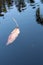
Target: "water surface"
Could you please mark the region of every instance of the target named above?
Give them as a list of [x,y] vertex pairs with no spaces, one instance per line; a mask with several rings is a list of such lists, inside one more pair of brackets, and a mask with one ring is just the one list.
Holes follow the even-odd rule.
[[[0,65],[43,65],[43,0],[0,0]],[[8,37],[10,34],[13,29],[14,31],[14,29],[16,26],[15,22],[11,19],[14,18],[15,18],[19,26],[20,30],[20,34],[16,40],[10,45],[6,46],[6,44]]]

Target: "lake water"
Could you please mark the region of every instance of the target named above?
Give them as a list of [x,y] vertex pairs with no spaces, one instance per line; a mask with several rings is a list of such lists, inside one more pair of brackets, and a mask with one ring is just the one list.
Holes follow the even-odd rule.
[[[43,65],[43,0],[0,0],[0,65]],[[16,19],[17,22],[19,26],[20,32],[20,33],[16,40],[7,46],[6,45],[8,37],[13,29],[15,29],[16,25],[12,18]]]

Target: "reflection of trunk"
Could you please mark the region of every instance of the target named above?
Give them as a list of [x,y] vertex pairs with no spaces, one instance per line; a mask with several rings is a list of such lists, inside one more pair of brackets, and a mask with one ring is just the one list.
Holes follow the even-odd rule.
[[36,21],[39,23],[43,25],[43,18],[40,13],[40,8],[38,8],[36,12]]
[[0,1],[0,14],[2,11],[2,1]]
[[40,20],[40,8],[38,8],[36,12],[37,21],[39,18]]
[[0,14],[2,11],[2,7],[0,5]]

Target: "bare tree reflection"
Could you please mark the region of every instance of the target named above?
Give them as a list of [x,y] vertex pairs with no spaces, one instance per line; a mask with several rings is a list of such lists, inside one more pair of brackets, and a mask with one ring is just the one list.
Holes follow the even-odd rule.
[[15,1],[15,4],[19,12],[21,12],[21,11],[26,9],[26,7],[25,9],[26,5],[24,0],[17,0],[19,1]]
[[40,9],[39,7],[36,11],[36,20],[39,24],[43,25],[43,18],[41,14],[40,13]]

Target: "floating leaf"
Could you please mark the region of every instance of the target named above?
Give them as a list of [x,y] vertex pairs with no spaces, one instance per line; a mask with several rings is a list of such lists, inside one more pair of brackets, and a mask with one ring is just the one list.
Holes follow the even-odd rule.
[[8,38],[7,45],[8,45],[15,41],[18,36],[20,33],[20,31],[18,27],[16,27],[11,33]]

